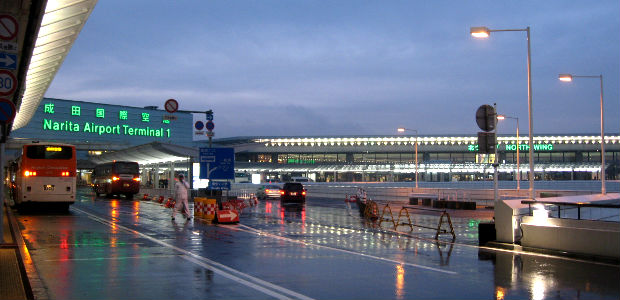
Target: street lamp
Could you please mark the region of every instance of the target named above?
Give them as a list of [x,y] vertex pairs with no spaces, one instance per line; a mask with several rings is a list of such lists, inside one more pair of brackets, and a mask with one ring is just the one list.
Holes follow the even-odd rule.
[[531,71],[531,58],[530,35],[530,26],[524,29],[511,29],[491,30],[486,27],[470,27],[470,34],[474,37],[481,38],[485,38],[489,37],[491,32],[518,31],[525,31],[527,34],[527,48],[528,52],[527,59],[528,87],[528,107],[529,129],[529,164],[530,168],[529,177],[530,185],[529,190],[531,199],[535,199],[534,180],[534,150],[533,137],[532,96]]
[[566,82],[571,82],[573,78],[600,78],[600,121],[601,141],[600,139],[601,147],[601,193],[606,195],[605,178],[605,149],[604,126],[603,101],[603,78],[602,74],[597,76],[595,75],[581,76],[569,74],[559,74],[559,80]]
[[517,190],[520,190],[520,176],[521,178],[520,169],[520,157],[519,148],[520,144],[519,139],[519,118],[517,117],[513,117],[502,115],[498,115],[497,118],[498,120],[511,119],[515,119],[517,128],[516,129],[516,142],[517,168]]
[[398,132],[412,131],[415,132],[415,188],[417,191],[418,187],[418,131],[413,129],[409,129],[402,127],[397,129]]

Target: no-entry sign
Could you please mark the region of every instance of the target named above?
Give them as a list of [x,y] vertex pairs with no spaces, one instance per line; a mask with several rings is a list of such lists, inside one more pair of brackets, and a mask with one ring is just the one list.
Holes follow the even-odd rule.
[[0,39],[10,41],[8,40],[12,40],[17,36],[18,30],[18,23],[16,19],[12,16],[2,14],[4,15],[0,15]]
[[165,110],[169,113],[173,113],[177,111],[178,109],[178,102],[174,99],[168,99],[165,103]]

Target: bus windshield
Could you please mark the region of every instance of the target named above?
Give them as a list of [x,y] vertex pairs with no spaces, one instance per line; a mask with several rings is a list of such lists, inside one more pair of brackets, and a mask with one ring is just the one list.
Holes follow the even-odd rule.
[[50,145],[30,145],[26,147],[26,157],[30,159],[61,159],[68,160],[73,158],[73,152],[72,147],[68,146]]
[[128,163],[120,162],[116,162],[115,167],[115,171],[119,174],[138,174],[139,172],[139,167],[138,163],[134,162],[126,162]]

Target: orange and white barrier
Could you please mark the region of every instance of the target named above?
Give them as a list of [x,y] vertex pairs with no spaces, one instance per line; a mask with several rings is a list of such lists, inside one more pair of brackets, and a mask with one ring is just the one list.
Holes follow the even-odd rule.
[[198,218],[202,218],[204,213],[204,207],[206,200],[206,198],[200,197],[195,197],[194,200],[194,216]]
[[216,199],[211,198],[207,198],[205,202],[205,204],[203,208],[203,218],[207,220],[207,221],[211,221],[215,218],[217,210],[217,204]]

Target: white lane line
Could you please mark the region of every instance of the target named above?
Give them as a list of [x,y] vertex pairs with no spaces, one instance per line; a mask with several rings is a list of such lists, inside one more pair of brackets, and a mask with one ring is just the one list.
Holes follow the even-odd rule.
[[[345,253],[388,262],[400,265],[404,265],[412,267],[417,268],[438,272],[454,275],[458,274],[457,272],[440,269],[416,264],[399,261],[385,258],[362,253],[328,246],[311,243],[288,238],[273,234],[251,227],[241,224],[236,225],[240,227],[246,228],[246,230],[236,228],[237,230],[241,230],[245,232],[251,233],[262,236],[267,236],[272,238],[286,241],[299,244],[332,250]],[[234,228],[233,226],[221,226],[226,227]]]
[[111,257],[89,258],[78,258],[56,259],[51,259],[45,260],[43,261],[50,262],[74,261],[87,261],[108,260],[113,260],[134,259],[159,258],[164,257],[177,257],[180,255],[153,255],[149,256],[131,256],[115,257]]
[[251,288],[278,299],[289,299],[293,298],[305,300],[312,300],[314,299],[304,295],[255,277],[224,265],[193,253],[142,233],[119,224],[110,222],[100,217],[74,207],[70,208],[88,216],[93,220],[112,227],[119,228],[128,232],[138,235],[155,243],[184,254],[183,258],[195,264],[199,265],[225,277],[241,284],[247,287]]

